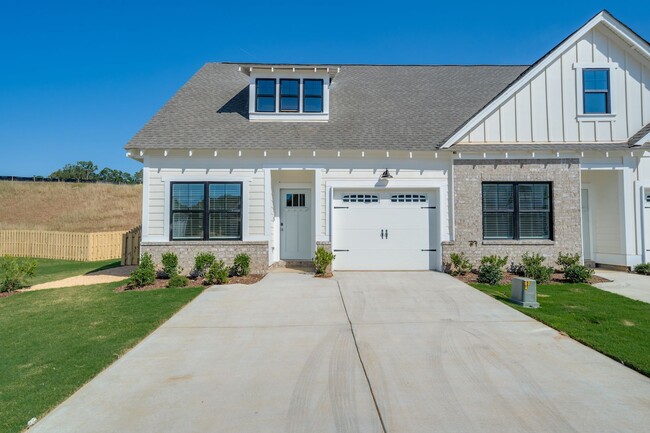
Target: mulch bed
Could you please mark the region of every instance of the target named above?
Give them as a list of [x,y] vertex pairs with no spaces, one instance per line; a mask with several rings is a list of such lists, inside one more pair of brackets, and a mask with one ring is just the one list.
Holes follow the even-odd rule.
[[3,298],[8,297],[19,292],[13,291],[9,291],[11,292],[1,292],[0,294],[0,298]]
[[318,274],[313,275],[317,278],[332,278],[333,276],[333,275],[330,271],[330,273]]
[[[161,289],[167,289],[168,279],[157,278],[154,284],[141,287],[130,288],[125,285],[115,289],[116,292],[134,291],[145,291]],[[264,278],[265,274],[252,274],[245,276],[236,276],[230,277],[225,285],[240,284],[248,285],[257,283]],[[203,278],[198,277],[194,279],[189,279],[189,284],[185,287],[190,287],[209,286],[209,284],[205,283]]]
[[[478,272],[473,270],[469,273],[465,275],[459,275],[454,277],[466,283],[478,283]],[[548,284],[564,284],[568,282],[564,278],[564,274],[560,272],[555,272],[552,276],[551,280]],[[520,276],[509,272],[504,272],[504,277],[501,283],[503,285],[509,285],[512,283],[512,279]],[[589,284],[593,284],[605,282],[610,282],[610,280],[595,275],[589,280]]]

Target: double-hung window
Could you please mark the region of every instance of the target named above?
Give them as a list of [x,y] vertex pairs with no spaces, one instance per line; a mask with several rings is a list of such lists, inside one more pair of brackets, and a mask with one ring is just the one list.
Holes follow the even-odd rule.
[[606,114],[611,113],[610,82],[609,69],[583,69],[583,95],[584,114]]
[[552,239],[552,213],[551,184],[546,182],[542,183],[499,183],[487,182],[482,184],[483,224],[483,239],[489,240],[510,239]]
[[296,79],[280,79],[280,111],[285,112],[298,112],[299,108],[300,80]]
[[276,110],[275,104],[276,90],[276,79],[256,79],[256,112],[275,112]]
[[318,113],[323,112],[323,79],[305,79],[303,82],[303,112]]
[[189,183],[172,182],[171,187],[171,221],[170,234],[171,240],[242,240],[242,182]]

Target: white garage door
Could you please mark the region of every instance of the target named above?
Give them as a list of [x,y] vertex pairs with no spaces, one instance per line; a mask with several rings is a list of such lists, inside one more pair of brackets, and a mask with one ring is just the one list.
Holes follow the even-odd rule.
[[335,190],[333,199],[332,220],[332,245],[336,258],[333,265],[335,270],[427,270],[436,268],[439,247],[438,226],[438,195],[436,190]]

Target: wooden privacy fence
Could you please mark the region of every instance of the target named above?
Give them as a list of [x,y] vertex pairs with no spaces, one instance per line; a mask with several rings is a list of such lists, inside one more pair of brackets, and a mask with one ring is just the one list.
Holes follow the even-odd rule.
[[122,256],[121,263],[123,266],[128,265],[137,265],[139,262],[141,237],[142,231],[140,225],[123,234],[122,239]]
[[0,230],[0,255],[27,256],[37,258],[42,258],[83,261],[93,261],[115,259],[122,257],[124,249],[123,245],[124,231],[114,232],[82,233],[66,232],[19,230]]

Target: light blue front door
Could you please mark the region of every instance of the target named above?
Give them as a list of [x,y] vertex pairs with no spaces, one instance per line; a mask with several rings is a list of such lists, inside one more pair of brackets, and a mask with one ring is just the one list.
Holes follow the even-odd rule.
[[311,259],[312,255],[312,207],[310,190],[306,189],[282,189],[280,196],[281,203],[280,226],[281,235],[280,238],[280,258],[284,260],[302,260]]

